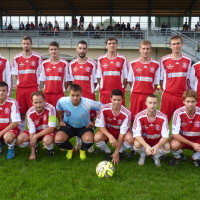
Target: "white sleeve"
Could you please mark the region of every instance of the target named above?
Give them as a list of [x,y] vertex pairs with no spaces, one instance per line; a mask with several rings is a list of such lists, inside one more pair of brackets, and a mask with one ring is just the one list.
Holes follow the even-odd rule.
[[71,62],[69,65],[69,81],[74,81],[74,77],[72,71]]
[[190,74],[189,78],[190,86],[193,90],[196,90],[195,85],[195,83],[197,79],[195,75],[195,73],[194,64],[191,68]]
[[39,80],[41,81],[45,81],[46,79],[46,77],[44,67],[42,63],[40,78],[39,76]]
[[160,80],[164,80],[164,67],[162,61],[160,61]]
[[[130,67],[130,69],[128,74],[128,80],[127,80],[128,82],[133,82],[134,73],[132,67]],[[131,65],[130,65],[131,66]]]
[[3,72],[3,79],[8,85],[8,93],[10,97],[11,94],[12,87],[11,74],[11,67],[9,62],[8,59],[6,63],[5,70]]
[[128,63],[126,58],[123,65],[123,75],[124,79],[127,79],[128,77],[128,72],[129,68]]
[[172,134],[179,134],[181,125],[181,121],[180,114],[179,116],[175,110],[175,112],[173,117],[172,126]]
[[70,63],[66,62],[65,71],[64,69],[65,77],[64,81],[66,82],[70,81],[70,77],[69,68],[69,64]]
[[51,127],[56,127],[56,111],[54,107],[52,105],[52,109],[49,111],[48,122],[48,126]]
[[161,133],[162,137],[167,138],[169,138],[169,132],[168,121],[166,118],[163,123]]
[[106,127],[105,120],[104,119],[104,115],[102,110],[101,109],[97,116],[95,124],[96,127]]
[[97,78],[102,78],[102,72],[99,60],[98,59],[97,66]]
[[192,63],[191,59],[188,67],[187,75],[187,79],[189,79],[190,74],[191,70],[191,61]]
[[36,133],[36,129],[34,123],[30,117],[28,115],[27,117],[28,125],[29,133],[31,134]]
[[160,64],[158,68],[159,69],[157,69],[155,74],[154,85],[159,85],[160,81]]
[[13,103],[11,107],[11,122],[21,122],[21,117],[20,116],[18,103],[16,101],[14,102]]
[[120,134],[126,134],[128,130],[130,123],[130,116],[127,116],[124,120],[120,127]]
[[14,58],[13,61],[13,62],[11,70],[11,74],[16,75],[18,75],[18,64]]
[[39,81],[40,76],[42,68],[42,61],[43,61],[41,57],[40,58],[38,63],[38,67],[36,71],[36,73],[38,82],[38,86],[40,84]]
[[139,118],[136,117],[134,121],[132,130],[133,132],[134,138],[138,136],[142,136],[141,133],[142,127],[141,129],[141,124]]
[[98,82],[97,79],[97,75],[96,77],[97,73],[97,66],[96,61],[93,65],[92,74],[93,83],[97,83]]

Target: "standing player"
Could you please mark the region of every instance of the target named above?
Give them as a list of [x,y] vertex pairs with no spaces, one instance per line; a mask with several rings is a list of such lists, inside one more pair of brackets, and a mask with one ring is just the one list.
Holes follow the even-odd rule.
[[[110,159],[110,157],[112,157],[112,161],[115,165],[119,162],[120,156],[125,150],[131,148],[133,144],[133,137],[132,133],[128,130],[130,125],[131,115],[130,111],[123,106],[122,107],[123,95],[122,90],[116,89],[111,92],[111,103],[103,105],[99,113],[96,121],[95,126],[99,127],[99,131],[95,134],[94,140],[96,144],[96,146],[105,152],[105,159]],[[111,154],[111,149],[107,146],[106,141],[110,141],[109,142],[114,148],[115,146],[115,150],[113,154]]]
[[[106,41],[107,54],[104,55],[99,57],[97,65],[98,65],[97,70],[97,77],[100,84],[100,101],[105,104],[110,102],[110,94],[113,89],[120,89],[123,93],[124,95],[127,82],[128,68],[128,64],[127,59],[123,56],[117,53],[117,49],[118,45],[117,39],[113,38],[108,38]],[[125,101],[123,101],[123,105],[125,105]]]
[[27,111],[32,105],[30,98],[31,94],[34,92],[39,90],[39,76],[41,69],[42,57],[36,53],[32,51],[31,46],[32,48],[32,38],[29,36],[24,36],[21,41],[21,46],[22,44],[23,51],[15,56],[13,61],[12,74],[16,75],[17,81],[16,100],[18,101],[19,105],[19,109],[21,116],[22,121],[20,125],[21,130],[23,130],[25,125],[25,115]]
[[130,70],[128,76],[128,81],[132,86],[131,90],[130,109],[132,116],[132,121],[134,121],[135,115],[146,108],[146,104],[145,103],[147,95],[152,94],[153,94],[160,80],[160,67],[158,62],[152,59],[151,60],[150,54],[152,50],[151,46],[151,42],[148,40],[144,40],[140,42],[139,53],[140,51],[140,57],[137,59],[133,60],[130,64]]
[[191,59],[183,55],[182,54],[181,49],[183,45],[183,41],[181,36],[177,35],[170,37],[170,47],[172,51],[172,53],[162,58],[161,59],[161,86],[163,90],[162,98],[161,103],[161,112],[162,112],[167,115],[169,123],[170,121],[172,116],[175,110],[182,106],[183,106],[182,96],[184,91],[188,88],[189,81],[188,81],[191,68]]
[[30,160],[35,160],[36,158],[35,150],[36,144],[38,140],[42,140],[43,142],[44,147],[48,150],[48,155],[54,155],[54,151],[53,150],[54,144],[53,144],[55,132],[56,124],[56,111],[54,107],[48,103],[45,102],[45,98],[43,92],[39,91],[35,91],[37,92],[32,93],[31,97],[32,103],[33,106],[28,110],[27,115],[28,126],[29,130],[26,130],[21,133],[20,134],[17,139],[17,145],[24,145],[30,142],[31,149],[31,153],[29,157]]
[[0,54],[0,81],[3,81],[7,83],[8,85],[8,91],[9,89],[8,95],[11,96],[12,87],[11,82],[11,67],[9,61],[5,58],[3,58]]
[[135,140],[134,143],[135,151],[139,153],[140,157],[138,163],[140,165],[144,165],[145,161],[147,155],[152,155],[156,166],[161,166],[160,161],[160,157],[165,155],[170,152],[170,145],[168,141],[169,136],[169,132],[167,116],[161,112],[157,110],[156,110],[158,103],[158,98],[156,95],[152,94],[147,96],[146,100],[145,104],[146,102],[147,109],[140,112],[136,115],[135,120],[133,126],[133,132]]
[[[82,90],[82,97],[88,98],[94,100],[95,100],[95,88],[97,84],[96,71],[96,62],[86,56],[88,48],[87,49],[87,44],[84,40],[80,40],[82,41],[79,41],[77,46],[76,51],[78,54],[78,58],[70,62],[69,66],[69,70],[71,77],[70,81],[71,79],[75,85],[76,84],[77,84],[81,86]],[[94,120],[96,116],[96,112],[93,110],[90,111],[91,121],[95,121]],[[76,149],[80,149],[81,143],[81,142],[78,137],[77,140],[77,144],[75,148]],[[92,151],[94,150],[92,149],[91,149]]]
[[170,165],[173,166],[177,165],[179,161],[181,158],[182,149],[190,149],[196,152],[192,155],[192,159],[195,166],[200,167],[200,108],[196,106],[198,99],[197,93],[195,91],[191,90],[186,90],[183,95],[183,102],[184,106],[178,109],[174,112],[172,127],[172,132],[173,136],[171,142],[171,148],[173,152],[174,156],[174,158],[170,161]]
[[[198,96],[198,97],[200,97],[200,62],[198,62],[194,64],[191,69],[190,78],[190,86],[193,90],[197,92]],[[200,107],[200,98],[199,98],[198,98],[197,106]]]
[[14,148],[16,140],[17,135],[19,134],[20,130],[18,127],[19,123],[21,120],[19,111],[18,104],[15,100],[9,97],[8,96],[8,84],[5,82],[0,82],[0,153],[2,153],[4,144],[4,140],[7,145],[8,143],[8,148],[7,159],[12,159],[15,155]]
[[64,60],[59,57],[59,44],[54,41],[49,44],[49,48],[50,58],[42,62],[42,71],[40,75],[40,81],[42,81],[44,86],[44,91],[46,102],[50,103],[51,105],[56,106],[57,101],[62,97],[66,95],[64,93],[68,86],[68,81],[69,77],[68,72],[68,62]]
[[[90,123],[90,110],[92,109],[97,111],[100,109],[101,103],[82,97],[81,96],[81,91],[82,91],[80,86],[76,84],[72,84],[70,87],[69,92],[69,97],[64,97],[60,99],[59,100],[56,107],[58,112],[58,116],[60,128],[55,137],[55,142],[60,148],[68,150],[66,155],[67,159],[71,159],[73,154],[73,146],[69,141],[69,139],[75,136],[79,136],[82,140],[82,145],[80,151],[80,157],[83,161],[86,157],[85,150],[89,149],[93,144],[94,133],[94,129],[92,127],[88,126]],[[64,119],[63,117],[64,114]]]

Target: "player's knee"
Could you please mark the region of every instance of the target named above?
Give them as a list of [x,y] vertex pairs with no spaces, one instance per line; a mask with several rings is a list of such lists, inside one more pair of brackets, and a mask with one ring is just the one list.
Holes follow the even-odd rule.
[[88,142],[93,142],[94,140],[94,136],[91,132],[91,134],[84,134],[84,136],[82,138],[83,141]]
[[8,133],[4,135],[4,138],[5,142],[9,144],[13,142],[15,138],[13,137],[14,136]]
[[16,141],[16,145],[20,145],[24,142],[23,139],[24,138],[17,138]]
[[139,149],[143,146],[136,140],[134,140],[134,147],[137,149]]
[[94,136],[94,142],[97,143],[101,141],[102,141],[102,136],[101,132],[98,131]]
[[172,151],[176,151],[180,149],[181,149],[181,143],[178,141],[174,139],[172,139],[170,145]]
[[167,143],[163,145],[163,150],[168,151],[172,150],[171,149],[170,144],[168,141]]
[[134,141],[134,138],[130,136],[126,137],[125,136],[124,142],[128,143],[128,144],[132,145]]
[[45,146],[50,146],[53,142],[53,138],[45,138],[44,137],[43,142]]

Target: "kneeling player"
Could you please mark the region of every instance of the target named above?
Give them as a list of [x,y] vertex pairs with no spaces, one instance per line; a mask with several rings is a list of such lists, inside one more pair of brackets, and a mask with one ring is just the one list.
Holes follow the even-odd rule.
[[[77,136],[81,138],[82,139],[82,143],[80,151],[80,159],[83,160],[87,157],[85,151],[89,149],[93,144],[94,136],[94,130],[91,126],[87,126],[91,123],[90,118],[90,110],[94,110],[98,111],[100,109],[101,103],[82,97],[81,96],[82,90],[80,86],[76,84],[72,84],[70,87],[69,92],[69,97],[63,97],[58,100],[56,108],[57,108],[60,127],[60,128],[55,137],[55,142],[61,149],[65,149],[68,150],[66,156],[67,160],[72,158],[74,149],[72,144],[69,141],[72,137]],[[63,117],[64,114],[64,119]]]
[[190,149],[197,152],[193,154],[192,159],[195,166],[200,167],[200,108],[195,106],[196,105],[198,101],[198,97],[196,92],[192,90],[186,90],[183,94],[183,102],[185,106],[182,107],[178,109],[174,112],[172,127],[172,132],[173,136],[171,141],[171,145],[172,153],[174,154],[174,158],[170,161],[170,165],[172,166],[177,165],[179,161],[181,158],[182,149]]
[[0,82],[0,153],[2,153],[4,144],[6,143],[8,146],[8,148],[7,159],[11,159],[15,156],[14,149],[16,138],[20,131],[19,126],[18,128],[19,123],[21,120],[19,112],[18,103],[13,99],[9,97],[8,96],[8,84],[5,82]]
[[156,110],[156,108],[158,104],[158,98],[156,95],[152,94],[153,95],[148,95],[146,99],[146,103],[147,109],[140,112],[136,115],[133,126],[133,132],[135,140],[134,143],[135,151],[139,153],[140,157],[138,163],[140,165],[144,165],[146,156],[148,155],[152,155],[156,166],[161,166],[160,161],[160,157],[166,155],[166,153],[169,153],[170,149],[170,145],[168,142],[169,132],[167,116],[160,112],[161,111]]
[[27,116],[28,126],[29,130],[24,131],[18,136],[17,141],[17,145],[22,146],[26,144],[30,141],[31,153],[29,157],[30,160],[35,160],[36,158],[35,150],[37,141],[38,141],[42,140],[43,142],[44,147],[48,150],[47,152],[50,156],[54,155],[54,151],[53,150],[54,144],[53,144],[55,132],[56,122],[56,111],[54,107],[50,104],[45,102],[44,94],[40,91],[35,91],[31,96],[33,106],[27,111]]
[[[110,157],[112,157],[112,161],[115,165],[116,164],[120,161],[119,155],[124,151],[129,148],[132,148],[133,143],[133,139],[132,132],[128,131],[130,123],[131,118],[131,114],[129,110],[122,106],[123,99],[123,94],[121,90],[117,89],[116,89],[111,92],[111,103],[103,105],[101,109],[96,120],[95,126],[99,127],[99,131],[95,134],[94,140],[96,144],[97,147],[104,151],[105,151],[105,159],[110,159]],[[110,141],[109,142],[114,148],[115,146],[115,150],[113,154],[111,154],[111,149],[107,146],[106,141]]]

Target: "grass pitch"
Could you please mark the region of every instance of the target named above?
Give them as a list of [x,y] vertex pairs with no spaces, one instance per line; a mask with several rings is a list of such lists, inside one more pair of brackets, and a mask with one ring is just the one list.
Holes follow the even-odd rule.
[[111,178],[105,179],[101,179],[96,176],[95,168],[98,163],[103,160],[103,153],[97,153],[87,154],[87,159],[83,161],[79,159],[79,153],[75,152],[72,160],[68,161],[65,157],[66,152],[55,148],[55,157],[47,157],[45,149],[40,148],[37,157],[37,161],[28,161],[30,151],[28,148],[22,149],[16,147],[16,157],[11,160],[6,160],[6,149],[0,157],[0,200],[7,200],[11,199],[16,200],[89,200],[174,200],[200,200],[199,168],[195,167],[190,160],[191,151],[185,151],[189,161],[184,162],[180,162],[178,166],[172,167],[168,166],[169,161],[172,157],[172,153],[168,155],[165,161],[162,161],[162,166],[159,168],[155,166],[151,158],[147,158],[144,166],[138,166],[137,162],[139,157],[137,154],[131,162],[126,159],[115,167],[115,175]]

